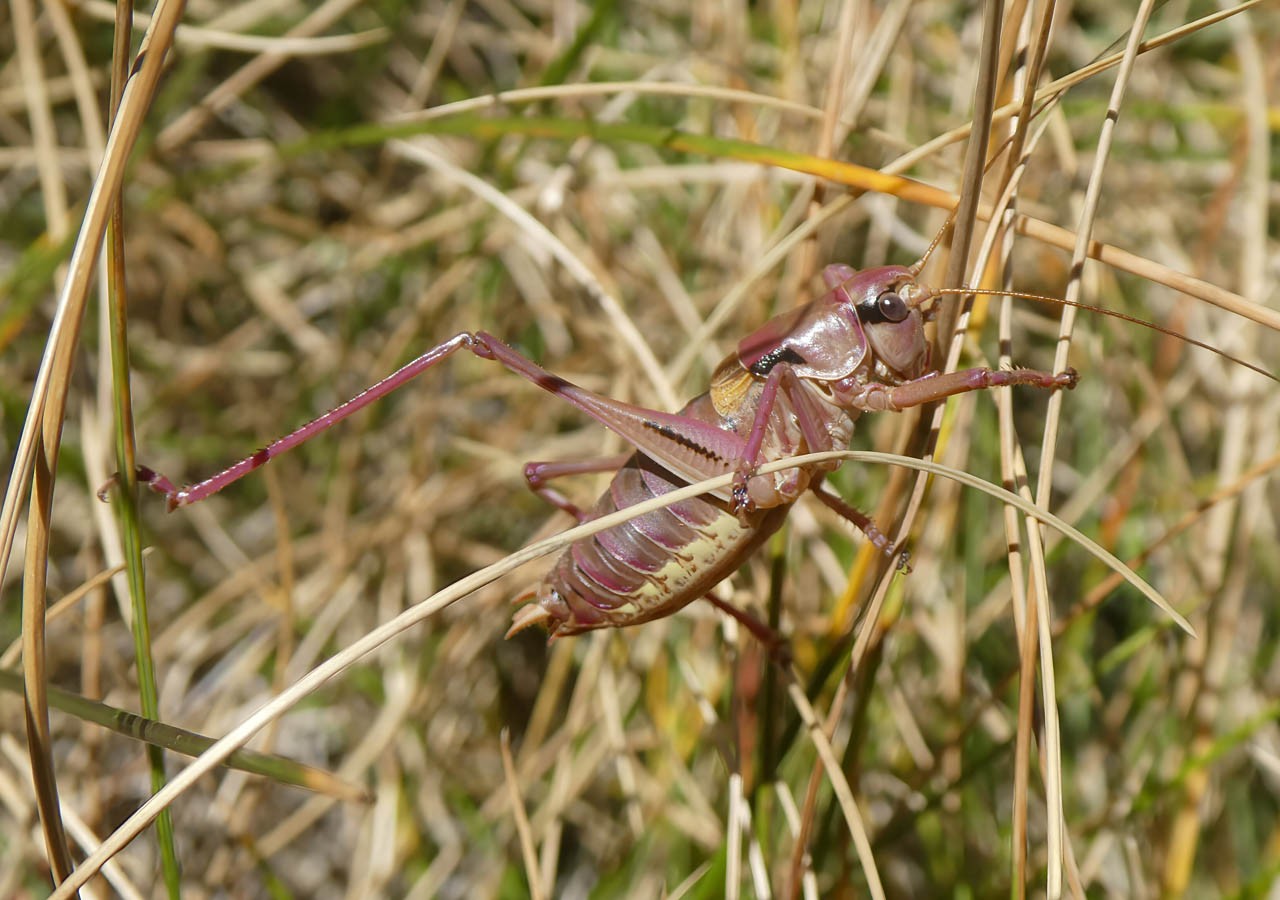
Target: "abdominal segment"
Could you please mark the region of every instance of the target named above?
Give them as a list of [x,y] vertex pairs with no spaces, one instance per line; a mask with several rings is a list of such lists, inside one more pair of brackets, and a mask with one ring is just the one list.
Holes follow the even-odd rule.
[[[559,559],[536,593],[536,602],[547,612],[545,623],[553,636],[574,634],[598,628],[631,625],[667,615],[703,595],[731,573],[784,521],[788,506],[758,511],[746,526],[717,499],[699,497],[650,512],[574,544]],[[596,518],[684,487],[685,482],[648,457],[635,453],[618,471],[609,488],[592,509],[589,518]]]

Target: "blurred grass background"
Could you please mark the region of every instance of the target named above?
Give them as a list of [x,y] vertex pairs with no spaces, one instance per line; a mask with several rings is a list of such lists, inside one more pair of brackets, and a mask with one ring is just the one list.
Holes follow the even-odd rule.
[[[858,3],[828,152],[821,137],[841,56],[841,3],[363,2],[191,4],[125,185],[125,253],[138,459],[180,482],[198,480],[327,409],[458,330],[488,329],[572,381],[622,399],[663,407],[703,390],[712,366],[762,320],[810,295],[822,264],[912,262],[943,222],[943,212],[872,193],[844,206],[841,191],[802,173],[742,160],[730,139],[880,167],[969,120],[980,27],[968,3]],[[359,663],[257,737],[253,746],[334,771],[368,789],[368,801],[340,801],[220,769],[172,806],[185,896],[862,896],[868,884],[826,776],[807,797],[817,754],[757,646],[705,603],[648,626],[547,643],[538,633],[503,642],[513,596],[541,576],[545,561],[468,597]],[[1152,550],[1139,570],[1197,625],[1191,641],[1127,587],[1094,597],[1106,569],[1077,546],[1054,544],[1049,564],[1070,889],[1094,896],[1267,896],[1280,869],[1277,821],[1277,433],[1279,392],[1262,378],[1137,326],[1084,314],[1070,356],[1083,381],[1065,400],[1054,472],[1054,510],[1125,559]],[[534,387],[468,354],[206,502],[168,516],[158,496],[141,497],[156,667],[163,721],[216,737],[319,662],[434,591],[569,523],[523,489],[522,462],[615,453],[619,441]],[[851,691],[831,712],[835,736],[889,896],[995,896],[1044,891],[1047,823],[1039,739],[1033,748],[1026,864],[1011,850],[1015,732],[1042,722],[1018,713],[1018,652],[1000,507],[987,497],[935,483],[911,544],[912,572],[895,582]],[[1276,305],[1280,16],[1263,6],[1140,57],[1119,123],[1093,236],[1261,303]],[[49,324],[56,271],[69,246],[50,209],[77,222],[96,167],[84,96],[104,104],[111,50],[111,5],[72,4],[69,35],[43,7],[28,28],[0,27],[0,388],[5,459],[11,459]],[[135,711],[138,693],[123,585],[102,583],[115,533],[93,492],[112,469],[106,343],[91,312],[77,361],[54,509],[48,601],[74,597],[48,627],[48,682]],[[733,601],[763,614],[774,598],[813,704],[826,716],[846,668],[853,623],[878,574],[847,527],[806,501],[783,534],[732,582]],[[152,793],[140,744],[55,712],[55,768],[63,803],[101,838]],[[1068,92],[1029,161],[1018,208],[1073,229],[1114,72]],[[1277,341],[1265,327],[1092,262],[1082,299],[1165,324],[1274,369]],[[50,877],[33,806],[20,696],[0,694],[0,896],[42,896]],[[1123,4],[1059,5],[1045,72],[1058,78],[1121,46],[1133,14]],[[999,435],[992,397],[977,394],[952,409],[945,461],[999,483]],[[619,304],[628,327],[528,229],[442,165],[468,173],[541,222]],[[561,91],[480,105],[445,134],[402,138],[389,123],[427,108],[545,84]],[[1023,302],[1014,308],[1013,361],[1051,369],[1058,311]],[[1021,237],[1012,248],[1015,287],[1061,295],[1070,256]],[[636,140],[494,136],[529,116],[638,126]],[[882,516],[889,471],[849,464],[831,481],[845,498]],[[908,446],[913,417],[878,414],[859,421],[855,448],[893,450]],[[116,858],[143,896],[160,893],[153,831]],[[505,731],[538,865],[531,889],[501,756]],[[1047,400],[1027,390],[1014,395],[1018,433],[1034,467]],[[920,158],[909,174],[956,192],[962,142]],[[55,141],[37,140],[19,41],[38,63]],[[996,322],[980,306],[964,365],[996,363]],[[18,639],[21,583],[15,562],[3,582],[2,645]],[[724,140],[721,152],[699,156],[646,137],[666,129]],[[1165,3],[1146,32],[1155,35],[1214,10],[1202,3]],[[761,263],[805,222],[840,202],[812,239]],[[631,326],[666,370],[644,367],[624,329]],[[583,502],[602,486],[587,478],[567,490]]]

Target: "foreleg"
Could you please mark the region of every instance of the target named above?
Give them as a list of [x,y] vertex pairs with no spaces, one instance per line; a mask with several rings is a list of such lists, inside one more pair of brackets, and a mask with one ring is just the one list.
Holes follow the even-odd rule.
[[1025,385],[1052,390],[1074,388],[1080,377],[1072,367],[1058,374],[1026,369],[1004,371],[981,368],[972,368],[955,372],[931,374],[896,385],[868,383],[854,396],[852,402],[857,409],[868,411],[898,411],[938,400],[961,393],[1001,386]]
[[[789,365],[779,363],[770,371],[762,388],[751,429],[746,440],[744,450],[736,465],[732,496],[732,509],[742,518],[758,507],[766,507],[794,501],[805,485],[797,481],[795,494],[780,493],[772,482],[767,485],[752,485],[751,480],[762,460],[764,440],[773,421],[780,396],[786,396],[809,453],[832,449],[832,442],[817,404],[812,401],[803,382]],[[793,445],[776,448],[784,455],[797,450]]]

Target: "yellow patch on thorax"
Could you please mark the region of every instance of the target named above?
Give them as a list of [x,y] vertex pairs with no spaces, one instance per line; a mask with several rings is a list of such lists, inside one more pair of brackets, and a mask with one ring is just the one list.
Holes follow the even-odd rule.
[[756,380],[752,373],[743,366],[735,354],[731,354],[718,365],[712,376],[709,393],[715,410],[720,416],[730,416],[738,413]]

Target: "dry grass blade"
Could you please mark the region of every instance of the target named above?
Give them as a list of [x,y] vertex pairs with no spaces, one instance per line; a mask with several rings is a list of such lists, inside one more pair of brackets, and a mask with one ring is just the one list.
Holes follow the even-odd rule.
[[[1031,772],[1031,748],[1037,725],[1035,716],[1038,605],[1028,603],[1019,516],[1012,507],[1004,507],[1004,523],[1013,617],[1019,643],[1017,721],[1014,755],[1014,779],[1010,868],[1014,896],[1020,900],[1025,896],[1029,879],[1027,866]],[[1030,159],[1051,121],[1047,115],[1033,132],[1031,128],[1032,87],[1040,78],[1054,7],[1045,5],[1034,37],[1035,49],[1024,73],[1015,81],[1015,90],[1025,92],[1008,156],[1004,188],[996,209],[1001,210],[1000,229],[990,229],[974,269],[986,272],[1000,240],[1000,267],[1005,285],[1011,280],[1009,264],[1013,246],[1007,231],[1013,216],[1013,207]],[[1005,486],[1015,486],[1020,496],[1031,500],[1024,458],[1016,436],[1012,392],[1000,391],[996,398],[999,419],[1001,476]],[[1011,298],[1005,297],[1001,304],[999,323],[1001,369],[1013,365],[1008,350],[1012,345]]]
[[[27,541],[23,583],[22,636],[26,736],[39,817],[54,880],[63,880],[70,872],[72,863],[61,812],[49,719],[48,677],[45,648],[45,594],[53,483],[61,426],[59,400],[54,400],[53,429],[46,428],[35,446],[32,496],[28,514]],[[59,236],[67,232],[65,187],[55,164],[55,137],[43,70],[35,54],[35,14],[31,2],[19,0],[13,4],[15,31],[20,38],[19,57],[35,147],[39,148],[40,170],[46,210],[52,233]],[[54,395],[65,400],[65,390]]]
[[[129,843],[173,800],[244,744],[262,728],[363,657],[461,599],[530,561],[563,549],[575,540],[590,536],[648,510],[661,508],[710,491],[723,489],[732,483],[732,475],[699,483],[578,526],[555,537],[537,542],[507,556],[500,562],[471,574],[375,629],[319,665],[255,711],[175,777],[114,831],[51,896],[51,900],[68,897],[98,871],[104,862]],[[795,464],[789,461],[761,466],[762,475]]]
[[[1239,502],[1232,500],[1215,506],[1205,521],[1210,531],[1203,550],[1213,584],[1219,586],[1204,611],[1207,649],[1203,666],[1203,682],[1188,710],[1196,724],[1195,737],[1186,751],[1187,764],[1208,754],[1220,738],[1214,732],[1218,704],[1210,698],[1228,690],[1239,647],[1251,643],[1251,615],[1246,606],[1247,579],[1238,563],[1251,536],[1273,515],[1274,504],[1265,499],[1261,484],[1256,481],[1244,491]],[[1268,237],[1271,205],[1266,196],[1275,158],[1268,94],[1263,84],[1274,80],[1275,61],[1264,62],[1263,38],[1248,19],[1234,21],[1233,45],[1240,60],[1244,85],[1243,104],[1246,119],[1243,137],[1241,217],[1248,222],[1239,257],[1239,278],[1246,288],[1261,295],[1269,289]],[[1161,874],[1161,889],[1169,896],[1188,893],[1192,884],[1199,847],[1212,842],[1197,811],[1203,808],[1211,780],[1207,768],[1195,764],[1185,780],[1167,838],[1171,851]],[[1224,413],[1228,427],[1218,463],[1218,477],[1225,485],[1237,480],[1251,461],[1264,460],[1270,448],[1280,445],[1280,433],[1273,417],[1256,418],[1249,404],[1233,397]],[[1234,387],[1242,385],[1238,372],[1229,376]]]
[[806,725],[808,735],[818,753],[839,803],[841,810],[850,829],[871,895],[882,900],[886,896],[862,818],[855,799],[823,726],[802,691],[792,682],[788,688],[788,693]]
[[[1246,11],[1264,0],[1246,0],[1241,3],[1205,16],[1197,20],[1172,29],[1140,44],[1139,52],[1145,53],[1174,42]],[[1082,67],[1037,89],[1030,99],[1037,104],[1060,95],[1073,86],[1080,84],[1121,63],[1125,56],[1124,52],[1116,52]],[[968,123],[924,143],[899,159],[895,165],[905,167],[931,155],[947,145],[965,139],[973,129],[972,123]],[[1020,100],[1005,104],[995,111],[993,117],[998,122],[1018,115],[1024,109]]]
[[56,378],[66,382],[88,292],[89,281],[107,223],[109,200],[122,182],[125,164],[151,101],[183,3],[174,1],[160,3],[153,26],[144,36],[135,73],[128,83],[118,116],[110,134],[102,166],[94,186],[61,291],[47,346],[33,388],[31,405],[19,440],[0,515],[0,581],[7,568],[17,528],[18,509],[26,495],[36,451],[37,433],[43,423],[49,391]]
[[[1046,888],[1050,897],[1061,892],[1061,865],[1064,860],[1061,755],[1061,742],[1057,711],[1057,693],[1050,638],[1051,614],[1046,589],[1047,577],[1043,549],[1035,522],[1028,522],[1031,584],[1036,588],[1044,711],[1045,754],[1047,761],[1049,863]],[[1104,173],[1115,129],[1138,53],[1140,41],[1153,7],[1153,0],[1143,0],[1136,14],[1099,133],[1098,144],[1078,223],[1066,291],[1067,301],[1078,302],[1082,285],[1083,270],[1100,204]],[[1052,474],[1062,413],[1062,396],[1050,396],[1045,422],[1039,480],[1035,494],[1038,505],[1048,507],[1052,488]],[[1054,363],[1056,372],[1066,365],[1076,313],[1075,307],[1065,307],[1060,325]]]
[[543,896],[535,846],[527,814],[524,808],[519,782],[510,748],[509,732],[504,731],[501,737],[502,759],[512,811],[515,819],[530,897],[537,900]]
[[[56,881],[69,876],[71,863],[61,821],[48,718],[47,675],[45,668],[45,596],[54,483],[75,345],[78,336],[92,268],[101,243],[110,206],[123,177],[123,168],[153,94],[181,4],[173,2],[159,12],[156,31],[145,36],[140,54],[152,51],[129,84],[128,103],[109,138],[100,177],[96,182],[60,297],[58,309],[36,382],[0,515],[0,583],[4,579],[16,531],[18,510],[29,482],[32,488],[23,596],[23,623],[25,694],[28,705],[27,732],[43,827]],[[34,48],[31,10],[23,3],[19,3],[25,28],[19,36],[20,46]],[[31,108],[37,112],[45,106],[42,97]],[[43,76],[36,71],[35,84],[43,84]],[[39,140],[41,115],[35,117]],[[55,158],[50,151],[41,157]]]
[[[175,777],[115,831],[52,895],[53,900],[67,896],[99,870],[103,863],[135,838],[158,814],[200,777],[221,763],[262,728],[363,657],[465,597],[535,559],[560,551],[575,541],[590,536],[643,513],[732,485],[732,474],[699,482],[578,526],[506,556],[502,561],[471,574],[375,629],[324,662],[255,711]],[[758,474],[767,474],[799,465],[834,459],[892,464],[948,477],[1016,507],[1070,537],[1133,584],[1183,628],[1193,634],[1188,623],[1158,593],[1112,555],[1071,526],[1017,496],[963,472],[921,460],[873,452],[843,451],[803,455],[761,465]]]
[[[1270,381],[1134,322],[1080,312],[1067,362],[1081,377],[1064,399],[1050,472],[1039,469],[1048,401],[1036,390],[980,392],[949,400],[902,572],[852,530],[834,505],[801,498],[777,536],[716,591],[719,600],[775,624],[791,652],[795,696],[741,624],[703,602],[642,626],[552,642],[531,631],[504,641],[513,598],[533,587],[550,562],[514,567],[566,520],[524,489],[526,462],[614,457],[626,447],[564,403],[472,354],[461,354],[208,500],[167,516],[155,495],[140,502],[161,726],[226,738],[156,793],[135,740],[53,713],[47,742],[72,844],[118,865],[144,896],[161,892],[159,844],[142,825],[166,803],[182,851],[183,892],[214,896],[517,895],[818,897],[881,888],[886,896],[1021,896],[1050,882],[1087,896],[1264,894],[1277,867],[1273,656],[1280,574],[1272,563],[1280,396]],[[705,390],[722,359],[765,321],[822,290],[812,273],[832,262],[863,269],[917,260],[962,192],[979,200],[969,278],[1008,297],[939,295],[965,327],[935,364],[1051,370],[1061,310],[1014,294],[1062,296],[1088,171],[1136,6],[1004,3],[997,50],[981,51],[980,4],[828,3],[708,5],[335,0],[298,8],[211,0],[186,16],[147,119],[156,127],[122,170],[121,123],[101,177],[122,186],[137,461],[179,479],[211,473],[353,395],[458,331],[488,331],[572,383],[641,407],[672,407]],[[21,40],[0,30],[0,308],[0,443],[16,462],[0,534],[29,554],[48,536],[46,642],[42,681],[120,710],[138,707],[123,578],[104,580],[120,561],[115,514],[91,494],[114,470],[92,395],[106,381],[106,340],[69,343],[80,301],[52,290],[59,265],[83,280],[100,199],[89,204],[82,250],[57,237],[59,211],[91,196],[109,73],[107,6],[49,7],[28,2]],[[1247,4],[1198,19],[1167,3],[1153,12],[1110,149],[1081,300],[1197,339],[1250,363],[1275,359],[1278,298],[1265,273],[1277,247],[1266,218],[1275,191],[1266,13]],[[22,749],[7,741],[0,832],[13,834],[0,891],[50,877]],[[917,473],[882,456],[845,454],[823,485],[894,532]],[[371,787],[374,803],[342,802],[213,764],[243,742]],[[56,380],[69,390],[63,454],[52,510],[31,530],[19,518],[36,436],[60,418],[48,403]],[[996,69],[986,175],[965,180],[961,147],[979,67]],[[851,445],[861,453],[906,454],[929,424],[909,412],[861,415]],[[0,647],[19,646],[18,573],[4,579]],[[575,505],[601,495],[606,474],[555,483]],[[22,729],[21,701],[0,691],[0,732]],[[1193,642],[1156,603],[1185,614],[1203,639]],[[1053,481],[1052,515],[1030,501],[1044,478]],[[923,277],[940,291],[961,283],[933,264]]]
[[[349,34],[329,36],[281,37],[246,34],[233,31],[182,24],[178,26],[175,36],[175,43],[178,48],[224,49],[249,54],[274,52],[285,57],[316,56],[342,54],[387,41],[390,35],[390,29],[380,27]],[[105,22],[112,22],[116,15],[116,5],[102,0],[90,0],[77,3],[77,9],[87,15]],[[145,12],[135,11],[132,19],[134,28],[148,28],[154,17]]]
[[422,146],[398,143],[392,145],[395,151],[455,180],[494,206],[521,229],[537,247],[544,250],[565,266],[601,306],[610,323],[634,354],[642,370],[650,380],[665,406],[674,408],[679,405],[679,399],[648,344],[616,300],[603,287],[596,276],[544,226],[526,211],[509,200],[505,195]]

